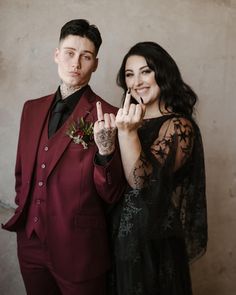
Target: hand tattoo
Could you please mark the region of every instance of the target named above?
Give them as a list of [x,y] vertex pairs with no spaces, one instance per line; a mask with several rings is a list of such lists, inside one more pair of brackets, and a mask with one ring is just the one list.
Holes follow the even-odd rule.
[[117,128],[113,128],[109,129],[101,129],[98,133],[94,134],[95,138],[95,141],[98,147],[100,155],[110,155],[113,151],[114,153],[115,147],[116,129]]

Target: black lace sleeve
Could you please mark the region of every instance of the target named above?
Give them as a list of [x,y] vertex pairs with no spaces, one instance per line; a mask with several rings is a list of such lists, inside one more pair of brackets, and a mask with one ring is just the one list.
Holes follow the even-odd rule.
[[184,118],[173,118],[166,121],[162,126],[157,137],[150,147],[150,151],[142,151],[140,156],[135,165],[130,175],[130,183],[132,183],[132,187],[136,189],[140,189],[148,185],[151,179],[156,166],[160,167],[164,167],[168,165],[169,172],[172,173],[180,168],[186,161],[190,156],[192,151],[194,139],[194,133],[192,123],[188,120]]
[[199,128],[193,120],[182,117],[175,117],[165,121],[162,125],[156,137],[151,144],[148,149],[144,147],[140,156],[134,167],[130,177],[133,185],[132,189],[139,192],[142,196],[142,200],[146,200],[147,222],[145,232],[148,232],[151,237],[158,238],[162,236],[184,236],[190,262],[204,253],[206,248],[207,236],[206,202],[205,189],[205,174],[203,148]]

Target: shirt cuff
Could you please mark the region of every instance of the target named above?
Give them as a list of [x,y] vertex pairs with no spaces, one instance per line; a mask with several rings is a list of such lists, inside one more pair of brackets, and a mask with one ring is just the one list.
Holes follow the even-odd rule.
[[98,153],[96,153],[94,160],[95,164],[102,166],[104,166],[112,159],[113,155],[113,153],[109,155],[101,155]]

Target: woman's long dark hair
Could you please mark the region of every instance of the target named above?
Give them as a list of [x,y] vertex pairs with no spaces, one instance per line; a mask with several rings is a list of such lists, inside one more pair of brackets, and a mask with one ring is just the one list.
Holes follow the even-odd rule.
[[124,96],[128,88],[127,87],[125,81],[125,68],[127,60],[131,55],[136,55],[144,57],[146,61],[149,68],[155,72],[155,78],[157,83],[160,88],[159,106],[161,111],[161,106],[164,105],[166,111],[169,111],[180,114],[189,115],[191,116],[194,110],[194,106],[198,98],[190,86],[185,83],[182,78],[179,70],[177,65],[173,59],[161,46],[154,42],[140,42],[133,46],[125,56],[124,58],[117,76],[117,84],[124,89]]

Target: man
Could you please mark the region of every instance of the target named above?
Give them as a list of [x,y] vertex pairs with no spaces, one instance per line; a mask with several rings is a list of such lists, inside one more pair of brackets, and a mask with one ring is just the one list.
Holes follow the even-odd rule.
[[115,203],[123,193],[124,181],[122,166],[119,153],[116,147],[115,113],[116,109],[104,101],[92,91],[88,84],[92,74],[96,70],[98,63],[97,54],[102,41],[99,31],[95,26],[82,19],[69,21],[61,29],[59,45],[55,52],[55,61],[58,65],[58,73],[62,82],[56,93],[34,100],[27,101],[24,106],[21,121],[15,173],[16,179],[16,202],[18,206],[13,217],[2,228],[17,232],[18,254],[19,262],[27,293],[31,295],[61,294],[66,295],[105,295],[105,275],[110,265],[105,216],[104,209],[106,203]]

